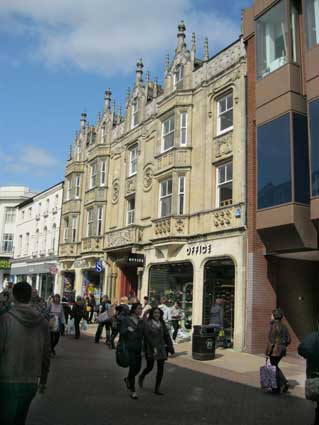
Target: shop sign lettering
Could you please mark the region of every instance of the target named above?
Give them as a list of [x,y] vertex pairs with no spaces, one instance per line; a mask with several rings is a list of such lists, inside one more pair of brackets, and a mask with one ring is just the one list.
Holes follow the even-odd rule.
[[209,254],[213,251],[212,250],[211,244],[201,244],[203,245],[198,245],[190,247],[187,247],[187,248],[186,252],[188,256],[193,255]]

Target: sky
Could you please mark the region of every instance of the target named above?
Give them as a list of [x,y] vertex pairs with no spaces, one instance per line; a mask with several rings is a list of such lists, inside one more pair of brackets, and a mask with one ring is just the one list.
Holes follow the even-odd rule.
[[41,191],[63,180],[69,145],[74,142],[75,133],[79,128],[81,111],[87,112],[90,124],[94,124],[98,114],[103,108],[105,90],[110,87],[117,106],[121,105],[123,110],[127,88],[134,84],[136,63],[139,58],[143,58],[144,72],[149,69],[152,80],[156,75],[163,82],[165,54],[169,53],[172,59],[176,45],[177,25],[182,18],[186,25],[186,42],[190,47],[192,31],[196,34],[197,56],[201,58],[204,38],[208,36],[210,57],[240,36],[241,11],[253,2],[248,0],[127,0],[0,0],[0,186],[17,185],[27,186],[33,191]]

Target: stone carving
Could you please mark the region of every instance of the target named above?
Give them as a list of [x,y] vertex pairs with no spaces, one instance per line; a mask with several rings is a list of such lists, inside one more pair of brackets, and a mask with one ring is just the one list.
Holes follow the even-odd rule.
[[126,180],[126,194],[131,193],[136,191],[136,176],[134,176]]
[[224,135],[225,136],[217,137],[215,140],[215,154],[216,158],[230,154],[232,151],[232,132],[230,132]]
[[120,184],[119,180],[114,180],[112,184],[112,199],[113,203],[116,203],[118,201],[120,192]]
[[107,236],[107,241],[108,247],[113,247],[126,245],[134,243],[137,243],[141,241],[143,236],[143,231],[144,230],[133,227],[135,228],[129,228],[113,232],[114,233],[109,233]]
[[167,219],[163,219],[155,223],[155,235],[160,236],[165,236],[170,234],[171,230],[171,219],[169,218]]
[[144,188],[145,190],[149,190],[151,188],[153,179],[153,171],[152,166],[147,166],[144,171],[143,182]]
[[214,223],[216,227],[222,227],[229,226],[231,223],[231,218],[232,214],[230,209],[225,209],[227,210],[216,211],[214,214]]
[[185,225],[184,220],[180,219],[177,219],[175,225],[175,227],[178,233],[183,233],[184,231],[184,229]]

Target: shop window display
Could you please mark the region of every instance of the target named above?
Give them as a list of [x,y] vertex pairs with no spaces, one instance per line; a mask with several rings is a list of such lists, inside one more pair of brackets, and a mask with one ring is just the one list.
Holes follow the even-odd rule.
[[235,272],[234,265],[231,259],[221,259],[219,260],[213,260],[206,263],[204,271],[204,286],[203,309],[203,324],[209,325],[210,321],[210,312],[217,299],[223,299],[224,321],[223,326],[224,334],[222,344],[225,347],[233,347],[234,315],[234,306],[235,284]]
[[168,307],[172,307],[176,301],[179,301],[183,312],[183,317],[181,321],[181,332],[184,336],[188,336],[192,326],[193,294],[193,269],[191,263],[171,263],[173,264],[157,265],[152,266],[150,270],[149,283],[149,296],[151,305],[158,305],[162,296],[166,297]]

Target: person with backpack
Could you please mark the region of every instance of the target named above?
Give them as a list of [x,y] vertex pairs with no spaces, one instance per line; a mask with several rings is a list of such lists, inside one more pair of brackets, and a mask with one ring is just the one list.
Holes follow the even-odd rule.
[[101,301],[99,315],[97,321],[98,321],[98,325],[95,336],[95,343],[99,343],[101,335],[102,335],[103,329],[105,326],[106,334],[106,344],[111,344],[111,331],[110,333],[111,325],[111,318],[109,314],[108,314],[111,308],[110,302],[107,296],[105,295],[104,294]]
[[276,366],[276,372],[277,388],[272,390],[274,393],[287,392],[289,389],[288,382],[286,378],[281,370],[278,365],[281,360],[286,354],[287,347],[291,341],[290,335],[288,329],[286,325],[282,323],[283,314],[282,309],[278,308],[272,311],[270,326],[269,329],[267,345],[265,354],[269,358],[271,365]]
[[129,359],[129,367],[128,376],[124,380],[128,390],[130,391],[130,398],[137,400],[138,396],[135,389],[135,379],[139,372],[140,372],[142,359],[141,355],[142,351],[143,327],[143,322],[140,318],[142,311],[142,305],[139,303],[132,303],[129,315],[127,315],[121,320],[119,332],[120,332],[120,343],[123,341],[127,350]]

